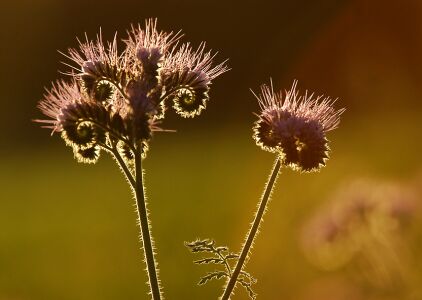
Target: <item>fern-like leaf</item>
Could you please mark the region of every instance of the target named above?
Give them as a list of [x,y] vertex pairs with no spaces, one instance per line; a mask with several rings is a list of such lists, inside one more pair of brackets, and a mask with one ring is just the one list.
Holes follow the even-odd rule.
[[189,248],[189,250],[193,253],[204,252],[215,253],[214,246],[214,241],[206,239],[207,240],[197,240],[189,243],[185,243],[185,246]]
[[215,279],[219,279],[223,277],[229,277],[229,276],[226,272],[222,271],[213,271],[215,272],[211,272],[206,275],[202,277],[198,283],[198,285],[203,285],[207,283],[209,281]]
[[[213,256],[209,257],[205,257],[198,260],[194,261],[195,264],[210,264],[223,265],[226,271],[217,271],[211,272],[201,278],[198,284],[203,285],[209,281],[214,279],[229,278],[232,276],[232,270],[233,266],[230,265],[231,260],[239,259],[239,255],[235,253],[229,251],[228,247],[224,246],[215,246],[215,241],[207,239],[203,240],[198,240],[184,244],[193,253],[200,253],[204,252],[209,253]],[[239,277],[238,276],[237,282],[244,287],[248,294],[251,299],[256,299],[256,295],[251,286],[256,283],[256,279],[254,278],[247,272],[242,270]]]
[[256,299],[257,295],[252,289],[251,287],[252,283],[246,282],[244,279],[240,278],[237,281],[246,289],[248,293],[250,298],[252,299]]
[[255,284],[257,281],[257,279],[256,279],[247,272],[245,271],[240,271],[240,274],[244,277],[248,279],[248,280],[251,284]]
[[226,261],[227,260],[231,259],[235,259],[239,257],[239,255],[234,253],[231,253],[225,256]]
[[212,257],[214,258],[205,258],[198,260],[194,261],[195,264],[212,264],[210,263],[219,264],[223,264],[224,262],[224,260],[220,258],[216,258]]

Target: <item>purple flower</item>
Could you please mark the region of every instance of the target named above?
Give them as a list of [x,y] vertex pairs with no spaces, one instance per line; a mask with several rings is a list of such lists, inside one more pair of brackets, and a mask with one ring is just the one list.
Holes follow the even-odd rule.
[[66,73],[71,77],[70,82],[58,81],[40,102],[39,107],[48,118],[47,120],[36,120],[57,132],[61,132],[66,143],[73,148],[78,161],[93,162],[97,159],[101,148],[108,150],[116,148],[123,149],[128,158],[137,145],[142,145],[142,151],[144,156],[154,131],[159,131],[158,122],[163,119],[168,101],[172,101],[175,111],[183,117],[193,117],[200,114],[209,98],[208,94],[212,80],[228,70],[224,62],[216,65],[212,64],[216,55],[205,51],[205,43],[201,44],[197,50],[193,50],[189,43],[178,45],[181,34],[168,33],[157,30],[156,20],[151,19],[146,21],[145,28],[133,27],[128,33],[128,38],[122,41],[126,49],[119,53],[117,34],[111,42],[105,43],[100,33],[94,41],[88,39],[84,42],[79,41],[79,49],[69,49],[69,53],[64,55],[72,61],[71,71]]
[[264,150],[280,154],[283,164],[301,171],[314,171],[319,169],[324,166],[328,157],[329,148],[325,133],[338,127],[340,116],[344,111],[344,109],[336,110],[333,107],[334,101],[329,98],[320,96],[315,98],[313,94],[306,93],[300,96],[298,90],[296,89],[297,81],[294,81],[291,90],[284,92],[275,93],[272,86],[262,85],[260,94],[256,95],[261,111],[253,128],[253,137],[258,145]]

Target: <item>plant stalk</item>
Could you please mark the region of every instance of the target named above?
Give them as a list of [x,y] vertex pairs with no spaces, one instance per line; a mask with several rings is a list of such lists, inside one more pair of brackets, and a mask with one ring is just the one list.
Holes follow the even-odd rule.
[[135,156],[135,173],[136,179],[135,186],[135,190],[137,209],[139,219],[139,223],[142,235],[142,240],[149,281],[150,288],[152,297],[153,300],[160,300],[161,298],[160,287],[158,279],[151,236],[149,225],[148,215],[145,198],[143,183],[142,158],[142,148],[139,144],[134,154]]
[[268,203],[273,188],[281,167],[281,162],[278,156],[273,168],[271,175],[268,182],[267,182],[265,190],[260,202],[253,222],[248,234],[239,258],[237,262],[236,266],[229,280],[222,296],[220,299],[222,300],[226,300],[230,299],[230,297],[236,284],[238,277],[241,272],[257,233]]
[[123,171],[127,179],[130,184],[131,188],[135,191],[136,182],[135,181],[131,172],[124,161],[119,153],[116,149],[112,149],[112,152],[119,165]]

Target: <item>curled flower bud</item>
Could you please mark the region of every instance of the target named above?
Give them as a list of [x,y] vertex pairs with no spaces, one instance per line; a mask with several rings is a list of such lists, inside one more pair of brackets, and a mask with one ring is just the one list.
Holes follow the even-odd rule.
[[100,81],[97,85],[93,94],[93,98],[98,101],[101,102],[107,102],[111,100],[113,96],[114,90],[110,83],[109,83],[106,81]]
[[313,98],[313,94],[309,95],[299,96],[296,87],[297,82],[295,81],[290,91],[286,92],[284,98],[282,93],[274,93],[273,88],[265,85],[261,86],[261,94],[256,95],[261,108],[261,112],[253,128],[253,136],[258,146],[267,151],[278,153],[281,155],[284,165],[289,166],[300,171],[314,171],[319,169],[324,166],[328,157],[329,148],[328,141],[325,136],[327,131],[334,129],[338,126],[340,116],[344,110],[336,110],[332,107],[334,102],[328,97],[319,102],[322,97]]
[[95,100],[104,101],[97,98],[98,91],[105,87],[105,84],[108,84],[108,90],[107,99],[111,99],[114,91],[111,86],[111,84],[117,87],[121,88],[127,85],[127,83],[130,79],[128,73],[117,66],[110,64],[106,62],[94,61],[85,61],[82,65],[82,71],[81,78],[84,84],[87,93],[92,96]]
[[200,114],[202,110],[206,108],[206,100],[208,100],[207,92],[208,88],[207,87],[199,88],[194,89],[194,88],[187,87],[179,89],[173,99],[173,106],[177,113],[186,118],[190,117],[194,117]]
[[67,123],[64,127],[63,125],[62,137],[68,145],[80,147],[82,149],[88,148],[95,144],[96,136],[95,130],[93,124],[89,122],[83,122],[79,123]]
[[83,163],[93,164],[97,162],[100,156],[100,147],[96,146],[88,148],[82,148],[74,147],[74,155],[76,159],[78,162]]
[[212,80],[228,70],[224,62],[213,67],[212,62],[215,56],[209,52],[205,52],[205,45],[203,42],[198,49],[194,51],[189,44],[182,45],[178,51],[173,52],[163,61],[163,65],[161,73],[163,78],[162,82],[164,86],[167,97],[173,100],[173,106],[178,114],[184,117],[194,117],[200,114],[202,110],[206,108],[206,103],[209,98],[208,93]]

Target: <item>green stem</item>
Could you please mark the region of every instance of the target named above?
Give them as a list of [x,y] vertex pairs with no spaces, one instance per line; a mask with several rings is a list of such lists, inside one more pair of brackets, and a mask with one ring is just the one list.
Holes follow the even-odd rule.
[[222,296],[220,299],[223,300],[227,300],[229,299],[236,284],[238,277],[241,272],[244,265],[245,261],[248,256],[251,247],[258,231],[259,226],[261,222],[266,209],[267,204],[270,198],[271,193],[280,170],[281,166],[281,162],[278,156],[274,166],[269,180],[266,185],[266,187],[257,211],[253,222],[249,232],[247,236],[246,242],[244,243],[242,251],[235,268],[229,280]]
[[160,287],[157,274],[156,266],[154,258],[154,254],[151,237],[149,225],[148,214],[146,206],[143,183],[142,158],[142,147],[140,143],[139,143],[135,152],[135,175],[136,177],[135,190],[137,209],[139,220],[140,230],[141,228],[143,246],[149,281],[150,288],[153,300],[160,300],[161,298]]

